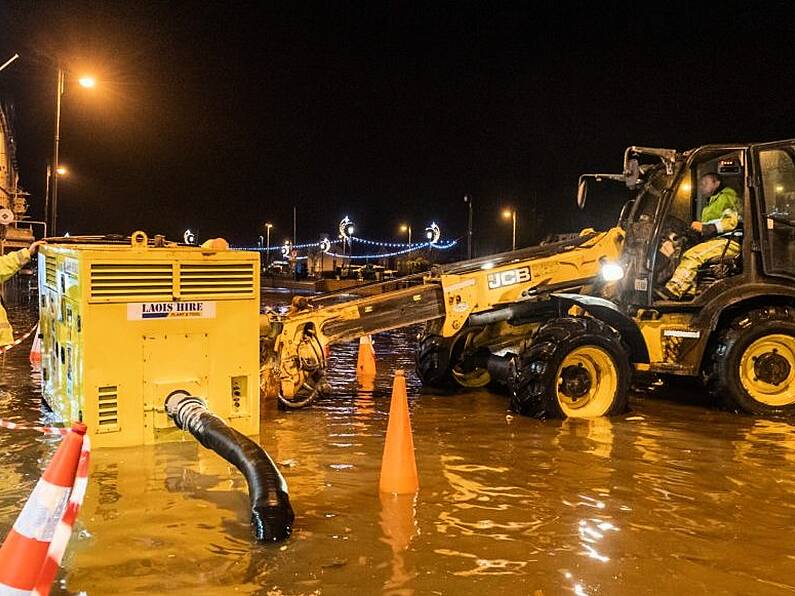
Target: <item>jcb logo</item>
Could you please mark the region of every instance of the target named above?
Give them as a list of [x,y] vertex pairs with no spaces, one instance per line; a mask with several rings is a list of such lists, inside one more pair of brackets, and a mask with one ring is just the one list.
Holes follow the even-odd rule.
[[531,279],[530,270],[529,266],[516,269],[488,274],[488,289],[496,289],[502,287],[530,281]]

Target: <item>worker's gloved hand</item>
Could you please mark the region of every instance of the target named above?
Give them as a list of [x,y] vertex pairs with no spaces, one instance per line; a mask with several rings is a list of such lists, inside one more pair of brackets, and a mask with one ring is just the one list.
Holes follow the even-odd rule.
[[35,256],[40,246],[46,244],[46,241],[40,240],[41,241],[36,241],[31,244],[28,249],[31,256],[31,257]]
[[714,224],[695,221],[691,224],[691,230],[695,232],[701,236],[701,239],[708,239],[712,237],[717,235],[717,226]]
[[661,244],[659,249],[662,254],[669,259],[673,257],[675,251],[675,247],[672,240],[666,238]]

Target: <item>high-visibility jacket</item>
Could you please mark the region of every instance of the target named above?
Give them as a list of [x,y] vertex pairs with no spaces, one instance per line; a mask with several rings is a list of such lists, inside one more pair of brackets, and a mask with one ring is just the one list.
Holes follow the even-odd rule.
[[[30,254],[29,249],[25,248],[20,250],[0,256],[0,283],[3,283],[15,275],[24,265],[30,261]],[[8,345],[14,341],[12,328],[8,320],[7,312],[0,302],[0,346]]]
[[700,221],[707,226],[714,226],[714,230],[710,229],[705,229],[703,233],[708,237],[717,234],[722,234],[732,231],[738,226],[739,222],[740,201],[736,192],[730,187],[722,187],[718,192],[710,196],[708,203],[702,210]]

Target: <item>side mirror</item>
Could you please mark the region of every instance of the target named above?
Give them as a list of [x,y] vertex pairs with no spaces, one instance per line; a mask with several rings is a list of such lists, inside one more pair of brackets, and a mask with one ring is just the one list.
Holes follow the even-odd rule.
[[634,189],[637,185],[640,179],[641,174],[640,169],[639,162],[637,158],[633,158],[628,161],[627,166],[627,171],[625,172],[626,180],[626,186],[630,189]]
[[584,208],[586,201],[588,189],[587,179],[581,176],[578,184],[577,195],[577,204],[580,209]]

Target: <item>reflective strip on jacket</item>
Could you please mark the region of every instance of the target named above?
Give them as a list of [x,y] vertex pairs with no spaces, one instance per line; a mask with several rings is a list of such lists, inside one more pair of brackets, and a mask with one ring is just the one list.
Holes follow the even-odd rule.
[[[0,283],[3,283],[15,275],[30,259],[30,254],[29,249],[25,248],[20,250],[0,256]],[[8,345],[14,341],[12,328],[8,320],[7,312],[4,307],[0,303],[0,346]]]

